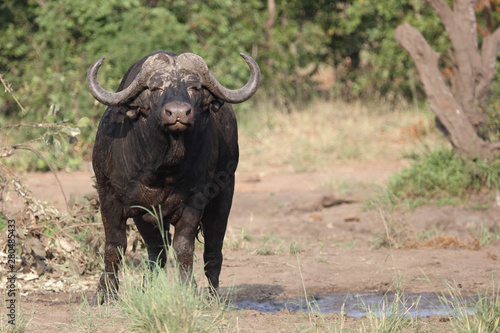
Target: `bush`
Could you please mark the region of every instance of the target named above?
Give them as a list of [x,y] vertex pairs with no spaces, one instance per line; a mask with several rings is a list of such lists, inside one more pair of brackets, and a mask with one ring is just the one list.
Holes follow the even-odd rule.
[[433,199],[460,198],[472,193],[476,193],[484,188],[499,188],[500,174],[500,158],[489,162],[478,159],[474,161],[469,161],[459,156],[451,149],[439,147],[415,157],[415,161],[408,167],[404,169],[390,178],[387,191],[387,195],[391,204],[396,204],[402,200],[408,199],[413,200],[424,199],[428,200]]

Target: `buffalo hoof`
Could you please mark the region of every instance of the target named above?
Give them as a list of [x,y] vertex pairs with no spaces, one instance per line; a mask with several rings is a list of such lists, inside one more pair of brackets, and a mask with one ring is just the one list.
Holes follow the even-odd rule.
[[100,278],[98,286],[96,292],[93,297],[90,304],[92,306],[102,305],[106,303],[106,304],[116,300],[119,297],[117,296],[119,283],[118,279],[115,274],[103,273]]
[[90,301],[90,306],[95,307],[101,305],[108,304],[118,299],[116,292],[101,292],[97,291],[92,298],[91,303]]

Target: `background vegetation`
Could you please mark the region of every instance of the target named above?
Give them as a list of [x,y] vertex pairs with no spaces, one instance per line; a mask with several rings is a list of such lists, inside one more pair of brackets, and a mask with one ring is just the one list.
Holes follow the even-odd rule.
[[[450,44],[438,17],[424,1],[402,0],[313,1],[309,0],[222,0],[200,1],[166,0],[84,1],[7,0],[0,3],[0,73],[9,89],[0,89],[0,138],[9,144],[33,140],[34,148],[44,150],[49,145],[54,153],[46,159],[56,168],[74,169],[90,159],[90,152],[97,124],[104,109],[88,92],[85,83],[86,70],[92,62],[103,56],[108,57],[101,70],[100,83],[109,90],[116,89],[124,73],[137,59],[159,48],[179,52],[193,52],[202,55],[217,78],[228,87],[239,87],[246,81],[248,73],[245,63],[238,56],[239,51],[251,54],[260,64],[263,74],[262,88],[250,102],[237,107],[244,124],[249,118],[245,111],[258,110],[266,103],[266,109],[287,115],[296,110],[305,110],[304,106],[317,96],[346,101],[360,100],[370,106],[375,102],[374,113],[393,112],[395,104],[420,103],[426,100],[416,69],[408,54],[394,39],[394,30],[400,23],[409,22],[421,32],[435,50],[442,53],[441,69],[444,77],[450,72],[450,62],[445,53]],[[47,162],[35,155],[29,158],[1,160],[15,165],[17,169],[48,170]],[[500,21],[500,15],[496,7],[491,12],[493,25]],[[483,8],[477,6],[478,23],[484,25]],[[493,92],[491,108],[498,108]],[[321,149],[322,153],[335,150],[332,146]],[[22,109],[11,96],[11,91],[17,98]],[[500,84],[496,78],[492,90]],[[495,112],[490,124],[496,124]],[[31,124],[28,131],[22,124]],[[361,151],[351,157],[363,155]]]
[[[442,52],[449,46],[437,16],[421,2],[407,0],[359,1],[276,1],[274,11],[268,10],[267,1],[216,0],[199,2],[178,0],[76,1],[31,1],[8,0],[0,3],[0,71],[11,84],[28,111],[55,104],[71,119],[87,116],[98,118],[93,101],[85,87],[85,71],[93,61],[102,56],[109,58],[103,69],[103,83],[108,87],[116,87],[125,72],[134,61],[155,50],[161,48],[180,53],[189,51],[202,55],[213,70],[223,82],[237,86],[246,79],[246,68],[238,56],[238,52],[246,52],[256,58],[262,68],[264,80],[260,98],[307,100],[319,89],[311,82],[321,63],[337,68],[335,89],[326,91],[340,98],[381,97],[391,100],[402,98],[418,98],[422,96],[415,70],[407,54],[394,40],[394,29],[399,23],[409,22],[423,32],[437,50]],[[1,110],[9,116],[19,111],[3,93],[0,97]],[[41,114],[28,112],[33,117],[42,118]]]

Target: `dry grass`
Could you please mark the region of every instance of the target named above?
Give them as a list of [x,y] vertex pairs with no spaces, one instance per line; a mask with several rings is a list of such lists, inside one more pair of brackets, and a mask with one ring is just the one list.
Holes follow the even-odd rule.
[[412,154],[426,145],[432,146],[439,142],[445,144],[445,140],[435,128],[433,115],[428,109],[402,107],[391,109],[338,102],[318,101],[301,110],[297,110],[290,113],[263,105],[259,110],[246,110],[238,113],[240,138],[241,160],[239,171],[249,171],[259,169],[265,172],[280,171],[289,171],[300,172],[320,169],[332,164],[339,160],[398,160],[405,156]]

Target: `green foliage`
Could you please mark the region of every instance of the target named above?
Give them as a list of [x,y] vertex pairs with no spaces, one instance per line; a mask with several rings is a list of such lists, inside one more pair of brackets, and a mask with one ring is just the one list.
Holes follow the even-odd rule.
[[[85,82],[86,72],[91,63],[102,57],[107,58],[100,70],[99,83],[108,90],[115,90],[126,71],[135,61],[157,49],[165,49],[178,53],[193,52],[203,56],[214,76],[223,84],[233,89],[242,86],[248,78],[248,67],[237,54],[243,52],[252,55],[260,65],[263,76],[261,88],[252,100],[236,108],[254,108],[259,100],[288,111],[302,108],[300,102],[309,101],[324,89],[330,94],[345,99],[380,99],[391,102],[409,98],[417,103],[424,95],[414,64],[405,50],[396,43],[393,30],[402,22],[408,22],[421,31],[434,49],[442,54],[441,67],[451,66],[446,51],[451,46],[439,18],[425,2],[409,0],[371,0],[349,1],[276,0],[275,16],[271,16],[265,0],[221,0],[199,1],[165,0],[127,0],[123,1],[75,0],[36,1],[4,0],[0,4],[0,72],[27,111],[24,115],[9,94],[0,89],[0,125],[12,123],[39,123],[45,120],[47,110],[55,107],[61,120],[68,124],[83,124],[78,144],[70,146],[59,140],[64,157],[47,158],[57,167],[75,168],[83,160],[88,159],[97,124],[105,108],[94,100],[87,90]],[[494,92],[484,109],[490,120],[483,136],[493,141],[500,139],[500,111]],[[320,70],[322,63],[335,68],[335,86],[331,88],[320,88],[314,77]],[[38,170],[47,168],[41,161],[19,162],[19,167]],[[32,139],[36,134],[27,131],[19,134],[19,142]],[[491,85],[495,93],[500,81],[498,76]],[[498,23],[500,14],[492,11],[493,23]],[[479,24],[485,27],[484,16],[478,11]],[[45,148],[40,142],[35,149]],[[358,150],[353,150],[354,157],[360,154]]]
[[0,213],[0,231],[2,231],[7,225],[7,219],[5,215],[1,212]]
[[[487,121],[485,127],[480,130],[478,134],[483,138],[491,142],[495,142],[500,141],[500,64],[497,59],[495,66],[495,75],[491,85],[488,97],[486,101],[482,101],[479,105],[479,110],[487,115]],[[492,27],[493,29],[500,26],[500,13],[497,8],[496,10],[491,11],[490,18],[492,22]],[[489,26],[485,21],[485,15],[479,15],[482,14],[477,12],[478,26],[484,28]],[[480,43],[482,43],[482,38],[479,39]]]
[[[214,75],[224,84],[231,88],[242,86],[248,78],[248,69],[244,61],[238,56],[239,52],[251,53],[253,43],[258,42],[261,30],[252,28],[261,26],[260,1],[234,3],[221,0],[205,3],[177,1],[142,1],[138,0],[120,1],[75,1],[63,0],[44,2],[9,0],[0,4],[0,66],[0,73],[26,111],[20,112],[17,104],[7,91],[0,89],[0,127],[3,134],[8,135],[10,144],[33,141],[33,148],[40,151],[50,150],[55,153],[44,157],[56,168],[76,169],[83,160],[88,160],[97,124],[105,108],[97,103],[88,92],[85,81],[86,71],[91,63],[102,56],[108,57],[101,68],[100,82],[107,90],[114,90],[129,67],[138,59],[157,49],[167,49],[178,53],[187,52],[196,52],[204,57]],[[36,128],[32,124],[51,123],[77,124],[81,131],[78,143],[71,139],[71,145],[56,134],[48,132],[46,127]],[[19,169],[47,170],[47,163],[36,156],[25,155],[29,157],[7,162]],[[8,131],[1,125],[23,123],[20,131]],[[57,111],[57,115],[50,119],[46,115],[48,109]],[[26,125],[33,126],[27,130]]]
[[[382,97],[389,100],[423,97],[421,85],[413,63],[405,50],[395,42],[394,29],[401,23],[408,22],[421,31],[434,49],[444,55],[443,66],[449,66],[445,51],[451,46],[439,19],[430,6],[422,2],[409,0],[318,1],[276,0],[276,10],[272,26],[266,0],[219,0],[203,1],[157,0],[100,1],[96,0],[60,0],[47,2],[8,0],[0,5],[0,70],[22,98],[22,103],[30,106],[30,110],[56,103],[69,119],[99,115],[85,87],[85,71],[93,61],[103,56],[109,59],[103,66],[101,83],[110,89],[116,88],[123,74],[134,61],[155,50],[162,48],[179,53],[192,52],[202,55],[220,81],[234,88],[245,82],[248,71],[238,56],[239,52],[250,53],[258,60],[263,73],[263,88],[259,94],[263,98],[302,100],[314,96],[315,86],[311,78],[321,62],[337,67],[337,93],[344,98],[367,98]],[[16,108],[0,94],[0,108],[12,113]],[[483,13],[478,11],[478,23],[485,26]],[[492,11],[493,23],[498,20],[499,13]]]
[[[57,169],[75,169],[80,166],[89,148],[88,143],[91,139],[89,136],[91,125],[90,120],[86,117],[82,117],[76,126],[72,124],[60,114],[58,108],[53,105],[45,116],[40,122],[30,123],[24,123],[0,126],[0,137],[6,145],[0,148],[0,151],[13,156],[2,160],[6,165],[15,167],[17,169],[27,170],[48,171],[51,167]],[[86,133],[83,137],[79,134]],[[28,151],[21,154],[22,150]],[[50,150],[50,154],[45,153]],[[79,137],[83,139],[79,141]]]
[[[305,100],[314,95],[315,87],[311,78],[322,61],[340,68],[338,74],[340,82],[352,96],[371,96],[376,91],[381,95],[415,94],[418,78],[406,53],[394,40],[394,29],[400,22],[409,21],[422,31],[441,52],[448,46],[438,19],[427,6],[410,0],[358,1],[276,1],[276,12],[274,24],[267,26],[269,14],[265,0],[242,1],[214,0],[204,2],[175,0],[77,1],[61,0],[45,2],[10,0],[0,3],[0,70],[28,111],[26,118],[31,121],[40,121],[43,117],[39,111],[56,105],[64,117],[71,121],[77,121],[82,117],[88,117],[94,126],[104,108],[97,105],[87,91],[85,84],[86,70],[93,61],[104,56],[108,58],[102,67],[100,83],[109,90],[115,89],[126,71],[136,60],[157,49],[171,50],[177,53],[194,52],[203,56],[213,73],[223,83],[234,89],[246,82],[248,71],[245,64],[238,56],[239,52],[250,53],[259,63],[263,73],[262,88],[258,95],[280,101]],[[15,105],[6,94],[0,92],[0,110],[10,116],[19,115]]]
[[436,51],[441,52],[449,48],[449,42],[438,17],[429,6],[420,1],[404,0],[366,0],[337,4],[343,10],[327,23],[331,36],[330,46],[337,64],[339,79],[344,83],[338,86],[341,90],[342,97],[350,99],[361,98],[382,98],[389,101],[396,101],[400,99],[410,98],[415,101],[424,96],[418,74],[412,60],[404,49],[395,41],[394,32],[397,26],[405,22],[410,23],[423,34]]
[[391,203],[395,204],[405,199],[414,200],[421,198],[428,199],[461,198],[471,192],[478,192],[482,187],[493,188],[499,188],[500,180],[500,160],[496,160],[489,162],[478,160],[472,162],[458,156],[451,149],[437,148],[420,156],[408,167],[391,177],[389,181],[387,195]]
[[[41,121],[40,110],[54,104],[59,108],[63,116],[71,121],[77,121],[85,115],[94,123],[99,119],[104,107],[96,105],[87,90],[85,82],[86,71],[92,62],[105,55],[108,60],[102,65],[100,83],[108,89],[114,90],[129,67],[137,60],[157,49],[171,50],[177,53],[194,52],[203,56],[213,72],[222,83],[234,88],[245,83],[248,76],[246,65],[238,56],[239,52],[251,53],[252,45],[258,42],[260,30],[253,28],[261,26],[263,15],[259,15],[260,1],[233,3],[229,1],[196,2],[170,1],[147,2],[138,0],[120,1],[76,1],[61,0],[48,2],[41,6],[34,2],[21,5],[19,1],[9,1],[1,6],[6,10],[5,21],[0,27],[0,42],[4,42],[8,47],[0,52],[0,70],[28,111],[26,118],[31,121]],[[10,115],[17,114],[15,104],[10,101],[7,95],[0,93],[0,109]]]

